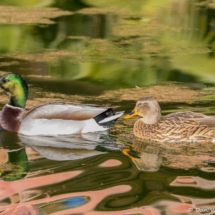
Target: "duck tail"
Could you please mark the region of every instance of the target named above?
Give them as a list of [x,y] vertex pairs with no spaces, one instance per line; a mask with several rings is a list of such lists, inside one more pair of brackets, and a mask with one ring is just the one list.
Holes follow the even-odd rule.
[[94,118],[97,123],[101,126],[105,127],[109,127],[113,126],[115,122],[116,122],[118,118],[124,114],[124,111],[120,112],[116,112],[116,114],[112,108],[107,109],[105,112],[104,112],[100,114]]

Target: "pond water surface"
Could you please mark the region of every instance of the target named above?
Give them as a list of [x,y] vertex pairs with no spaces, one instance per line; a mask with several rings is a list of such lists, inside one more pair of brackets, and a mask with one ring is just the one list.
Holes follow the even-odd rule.
[[[56,101],[69,101],[82,103],[115,106],[115,110],[128,112],[133,109],[137,100],[142,97],[149,96],[155,98],[160,104],[163,116],[178,111],[192,111],[215,116],[215,62],[214,58],[215,42],[215,1],[175,0],[152,1],[134,0],[64,0],[60,1],[44,0],[25,1],[11,0],[0,0],[0,75],[10,72],[22,75],[29,84],[29,97],[26,108],[30,109],[45,102]],[[152,143],[136,139],[132,133],[133,126],[138,117],[126,120],[121,117],[109,132],[49,137],[44,136],[28,137],[0,130],[0,214],[55,214],[84,214],[88,215],[117,214],[147,215],[168,214],[212,214],[215,209],[215,145],[211,143]],[[7,101],[7,96],[0,94],[0,106],[3,107]]]

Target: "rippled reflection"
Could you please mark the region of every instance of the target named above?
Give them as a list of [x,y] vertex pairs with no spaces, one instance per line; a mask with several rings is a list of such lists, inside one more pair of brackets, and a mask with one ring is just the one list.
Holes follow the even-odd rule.
[[[10,132],[0,131],[0,145],[4,150],[7,154],[7,159],[8,161],[2,165],[0,165],[0,174],[1,172],[0,178],[5,181],[12,181],[24,178],[27,174],[29,170],[29,165],[25,147],[19,140],[19,139],[16,134],[11,134]],[[12,143],[10,144],[7,143]],[[3,153],[2,151],[1,154]]]
[[[49,137],[47,136],[31,136],[19,135],[20,140],[27,145],[44,157],[51,160],[56,160],[60,161],[67,160],[73,160],[80,159],[97,155],[107,153],[108,150],[117,150],[116,146],[113,141],[107,134],[107,132],[97,132],[93,133],[89,133],[78,135],[80,134],[74,135]],[[105,143],[101,146],[102,141]],[[105,144],[107,141],[108,138],[108,144]]]
[[[18,214],[22,212],[38,214],[107,214],[107,210],[112,214],[161,214],[165,211],[169,211],[173,214],[178,213],[186,213],[188,208],[202,207],[203,208],[212,207],[213,203],[213,191],[215,187],[215,183],[212,178],[214,173],[212,170],[204,171],[205,166],[198,169],[191,168],[186,170],[175,165],[166,165],[167,156],[177,156],[178,150],[185,150],[183,145],[174,150],[154,143],[146,143],[133,139],[133,148],[127,147],[122,148],[122,145],[116,145],[114,141],[110,139],[109,134],[105,139],[105,134],[93,135],[97,142],[92,141],[92,135],[90,140],[85,137],[78,136],[52,137],[20,137],[19,139],[17,135],[9,132],[1,131],[0,135],[2,149],[8,153],[8,162],[3,165],[5,168],[11,164],[17,167],[10,170],[9,176],[15,181],[4,181],[4,170],[1,176],[0,187],[1,191],[0,196],[0,209],[7,214],[11,213]],[[198,154],[196,159],[207,161],[207,165],[213,163],[214,158],[208,155],[200,156]],[[13,156],[14,160],[10,160],[10,153],[14,153],[18,156]],[[195,148],[197,154],[200,152],[200,145]],[[23,154],[27,155],[24,163],[23,157],[18,155]],[[20,143],[21,139],[26,145]],[[53,159],[49,159],[48,155]],[[62,159],[65,155],[66,159]]]

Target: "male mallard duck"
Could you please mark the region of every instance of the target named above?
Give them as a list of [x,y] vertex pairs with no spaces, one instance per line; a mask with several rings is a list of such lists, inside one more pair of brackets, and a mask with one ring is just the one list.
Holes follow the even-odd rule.
[[190,111],[173,113],[166,116],[161,119],[161,111],[160,107],[158,103],[155,99],[149,97],[145,97],[138,100],[135,107],[133,111],[124,118],[129,118],[136,115],[139,115],[143,117],[136,122],[133,129],[134,136],[148,140],[164,142],[215,142],[215,117],[203,115],[203,114],[191,112]]
[[28,95],[28,87],[26,81],[19,75],[10,73],[12,74],[4,74],[0,79],[0,90],[9,96],[9,102],[3,108],[0,114],[0,127],[4,130],[14,132],[16,132],[27,135],[54,135],[63,134],[84,133],[91,132],[108,130],[124,112],[115,113],[111,107],[91,105],[86,105],[69,102],[56,102],[46,103],[36,107],[29,111],[25,111],[25,106]]

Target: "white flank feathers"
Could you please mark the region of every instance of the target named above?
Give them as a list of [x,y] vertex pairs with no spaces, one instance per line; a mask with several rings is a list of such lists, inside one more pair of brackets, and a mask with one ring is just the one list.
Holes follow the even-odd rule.
[[19,133],[27,135],[48,135],[46,136],[55,135],[73,134],[76,133],[85,133],[89,132],[102,131],[108,130],[108,128],[104,128],[103,126],[99,126],[94,119],[77,121],[75,120],[66,120],[54,119],[50,120],[44,119],[30,119],[26,120],[24,119],[21,124],[20,128]]

